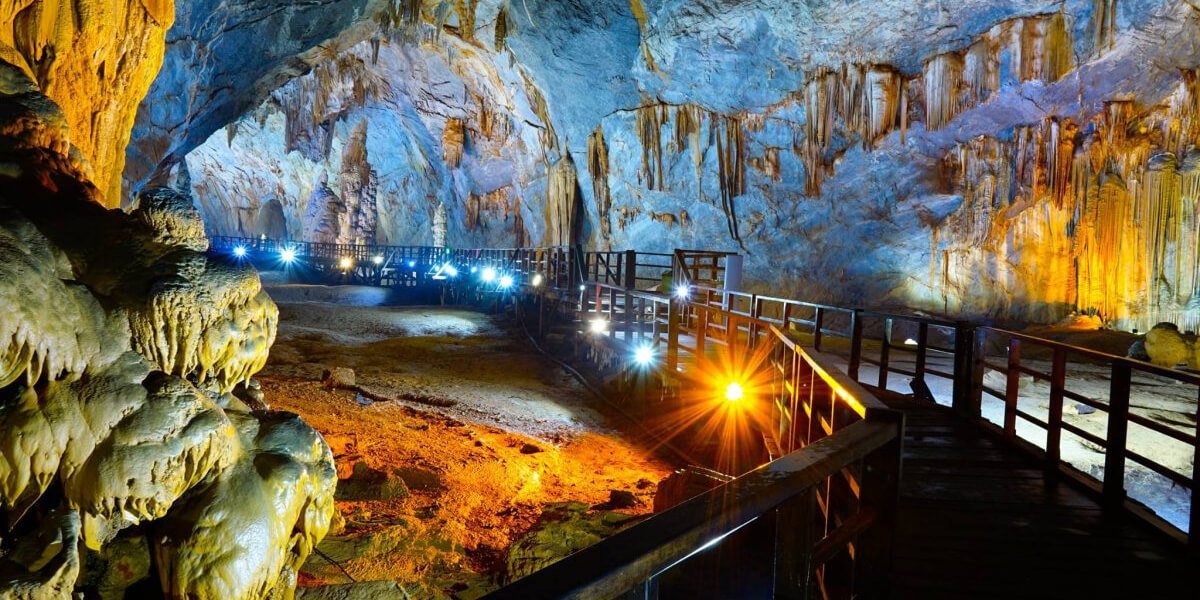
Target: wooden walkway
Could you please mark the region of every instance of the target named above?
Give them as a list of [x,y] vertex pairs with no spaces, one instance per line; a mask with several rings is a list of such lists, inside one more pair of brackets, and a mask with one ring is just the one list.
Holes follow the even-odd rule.
[[1188,559],[1183,547],[1127,514],[1105,517],[1092,495],[1063,478],[1051,476],[1033,460],[943,407],[899,397],[884,397],[885,403],[906,413],[906,423],[892,597],[908,599],[962,598],[1129,598],[1197,598],[1197,562]]

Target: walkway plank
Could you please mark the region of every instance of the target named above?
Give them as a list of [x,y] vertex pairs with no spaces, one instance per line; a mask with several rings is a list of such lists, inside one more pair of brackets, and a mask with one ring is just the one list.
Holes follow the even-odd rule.
[[1070,481],[1049,475],[1035,461],[940,406],[882,393],[883,400],[907,416],[894,569],[892,598],[910,599],[972,598],[1129,598],[1191,598],[1197,595],[1197,565],[1182,546],[1127,515],[1106,515],[1093,497]]

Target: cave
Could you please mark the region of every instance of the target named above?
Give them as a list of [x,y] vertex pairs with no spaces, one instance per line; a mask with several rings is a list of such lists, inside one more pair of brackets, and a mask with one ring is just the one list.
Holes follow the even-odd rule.
[[1200,5],[1194,0],[337,0],[0,0],[0,564],[0,599],[776,598],[1195,597],[1200,497]]

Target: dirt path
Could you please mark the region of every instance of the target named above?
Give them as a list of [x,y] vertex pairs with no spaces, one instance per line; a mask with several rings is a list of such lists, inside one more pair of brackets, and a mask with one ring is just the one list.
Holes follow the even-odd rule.
[[[357,581],[396,579],[414,598],[473,598],[503,582],[511,545],[525,533],[543,527],[551,515],[569,514],[617,524],[626,520],[607,511],[611,490],[632,491],[636,504],[619,510],[628,516],[649,514],[656,484],[672,467],[611,426],[591,407],[586,391],[565,373],[486,315],[454,309],[349,306],[311,302],[281,302],[281,332],[260,380],[272,408],[296,412],[325,435],[334,451],[340,477],[349,477],[357,462],[405,481],[406,495],[376,500],[339,500],[338,509],[346,525],[318,548],[331,560],[316,554],[306,565],[303,584],[313,585],[349,582],[344,570]],[[327,391],[318,381],[324,368],[353,367],[358,384],[389,397],[410,397],[420,401],[371,402],[348,390]],[[438,399],[451,406],[429,406],[424,399]],[[561,510],[565,503],[576,503],[573,511]]]

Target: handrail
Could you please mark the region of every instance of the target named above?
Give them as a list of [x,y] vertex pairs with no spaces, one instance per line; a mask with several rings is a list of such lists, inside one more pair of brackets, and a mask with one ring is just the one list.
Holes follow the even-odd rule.
[[[854,586],[868,596],[886,586],[898,485],[902,418],[842,372],[828,356],[807,347],[774,324],[707,305],[601,282],[584,282],[576,309],[581,325],[594,315],[608,317],[614,328],[601,335],[578,332],[596,342],[628,347],[642,339],[631,334],[644,315],[654,316],[654,343],[667,346],[667,355],[681,355],[680,330],[693,331],[698,349],[691,350],[693,361],[703,352],[704,340],[714,344],[723,336],[728,344],[772,344],[774,359],[766,368],[773,382],[758,411],[770,411],[780,423],[768,433],[787,454],[726,484],[672,508],[494,592],[487,598],[614,598],[636,588],[657,586],[659,576],[676,568],[685,568],[688,559],[705,548],[716,546],[756,519],[773,519],[777,523],[760,542],[776,549],[776,595],[807,597],[826,587],[825,577],[846,577],[837,585]],[[709,322],[726,324],[723,330],[704,328]],[[854,576],[835,571],[851,563]],[[659,327],[664,307],[669,328]],[[808,526],[814,518],[824,523],[815,529]],[[839,567],[826,566],[837,558]],[[665,370],[675,371],[670,360]]]

